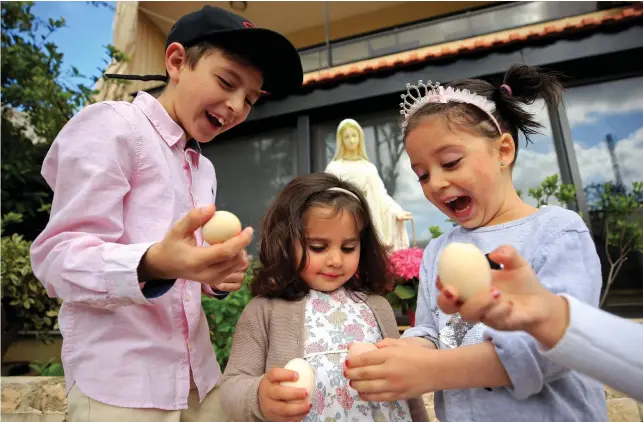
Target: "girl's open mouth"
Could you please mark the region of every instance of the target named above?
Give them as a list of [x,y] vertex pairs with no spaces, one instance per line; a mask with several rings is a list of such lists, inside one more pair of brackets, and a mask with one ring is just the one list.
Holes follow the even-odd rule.
[[455,216],[460,218],[467,217],[469,212],[471,209],[472,201],[471,197],[467,196],[461,196],[452,198],[447,201],[445,201],[445,205],[450,209]]

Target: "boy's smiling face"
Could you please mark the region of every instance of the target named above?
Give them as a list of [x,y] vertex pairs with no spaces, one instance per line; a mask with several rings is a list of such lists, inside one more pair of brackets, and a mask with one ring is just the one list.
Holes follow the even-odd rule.
[[263,80],[261,72],[254,67],[218,49],[207,51],[191,67],[186,50],[177,42],[168,47],[166,54],[166,65],[171,83],[163,96],[166,98],[159,98],[174,120],[186,131],[187,135],[202,143],[211,141],[215,137],[244,121],[247,117],[253,104],[258,100]]

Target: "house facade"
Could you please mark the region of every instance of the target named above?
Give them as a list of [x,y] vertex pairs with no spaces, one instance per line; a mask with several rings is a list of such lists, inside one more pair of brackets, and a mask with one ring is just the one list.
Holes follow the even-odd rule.
[[[301,91],[288,97],[267,96],[258,102],[246,122],[203,147],[203,153],[215,164],[218,180],[217,208],[234,211],[246,225],[257,227],[265,209],[276,194],[293,176],[323,170],[334,154],[336,125],[345,118],[355,118],[365,130],[368,156],[377,167],[389,193],[404,209],[414,213],[415,239],[420,247],[430,240],[429,226],[439,226],[443,232],[452,228],[446,217],[426,201],[402,147],[398,108],[400,94],[406,91],[406,83],[428,80],[443,82],[467,77],[497,80],[515,62],[555,69],[566,74],[564,104],[549,110],[540,99],[530,106],[543,126],[542,134],[531,138],[534,142],[526,146],[523,138],[514,175],[515,184],[526,200],[536,203],[528,192],[552,174],[577,187],[576,200],[570,206],[579,211],[592,230],[601,258],[609,265],[603,246],[606,236],[595,211],[601,184],[610,181],[627,186],[643,179],[643,11],[642,2],[533,2],[209,2],[247,17],[257,26],[279,30],[298,47],[306,75]],[[112,73],[164,73],[163,57],[165,38],[175,19],[202,6],[204,2],[150,2],[119,2],[114,25],[114,44],[131,57],[131,61],[108,70]],[[621,315],[643,313],[643,257],[635,252],[622,268],[606,306]],[[130,98],[141,88],[155,95],[163,88],[156,82],[137,83],[101,89],[102,98]]]

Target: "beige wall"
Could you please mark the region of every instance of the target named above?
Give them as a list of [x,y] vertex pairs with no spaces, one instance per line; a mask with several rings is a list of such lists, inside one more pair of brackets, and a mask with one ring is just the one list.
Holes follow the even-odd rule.
[[62,337],[54,337],[51,343],[45,344],[34,337],[30,336],[28,337],[18,337],[10,346],[2,360],[2,364],[17,363],[23,363],[27,362],[32,363],[36,361],[46,361],[53,358],[57,362],[61,361]]
[[[113,45],[124,53],[131,59],[127,62],[109,66],[106,73],[143,75],[148,74],[165,74],[164,56],[165,44],[165,37],[155,25],[144,15],[138,11],[138,2],[118,2],[114,20],[113,37]],[[131,81],[117,84],[110,81],[105,84],[101,79],[96,87],[100,92],[96,100],[116,100],[120,99],[131,100],[130,94],[139,90],[143,90],[158,86],[161,82],[151,82]]]
[[[329,2],[329,31],[331,40],[354,36],[365,33],[418,21],[491,3],[483,1],[472,1],[450,2],[439,1],[433,2],[425,1],[402,4],[352,17],[338,20],[333,20],[333,2]],[[286,34],[290,41],[298,48],[303,48],[318,44],[325,43],[325,28],[323,24]]]

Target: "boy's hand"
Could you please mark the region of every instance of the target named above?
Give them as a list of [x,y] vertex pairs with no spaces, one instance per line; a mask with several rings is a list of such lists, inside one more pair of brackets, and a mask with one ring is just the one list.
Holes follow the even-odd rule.
[[264,417],[269,421],[282,422],[301,421],[309,412],[312,407],[311,399],[305,389],[280,386],[280,382],[291,381],[296,381],[299,375],[295,372],[281,368],[273,368],[267,372],[260,382],[258,391],[259,401],[259,405]]
[[480,292],[464,302],[460,301],[458,290],[450,286],[443,287],[438,278],[437,287],[441,292],[438,298],[438,306],[447,314],[459,312],[463,319],[473,322],[479,321],[492,328],[508,331],[524,330],[546,345],[554,343],[564,334],[568,321],[566,313],[566,301],[561,297],[549,291],[543,286],[527,261],[512,246],[503,246],[490,253],[489,257],[497,263],[503,264],[503,270],[492,270],[492,290]]
[[205,247],[197,246],[194,232],[213,216],[215,209],[214,204],[210,206],[191,210],[185,217],[176,223],[162,241],[153,245],[144,256],[139,267],[139,281],[158,279],[172,279],[181,278],[196,281],[213,286],[222,291],[233,291],[239,289],[244,278],[248,263],[247,255],[244,249],[251,243],[253,233],[252,228],[247,228],[240,234],[223,243]]

